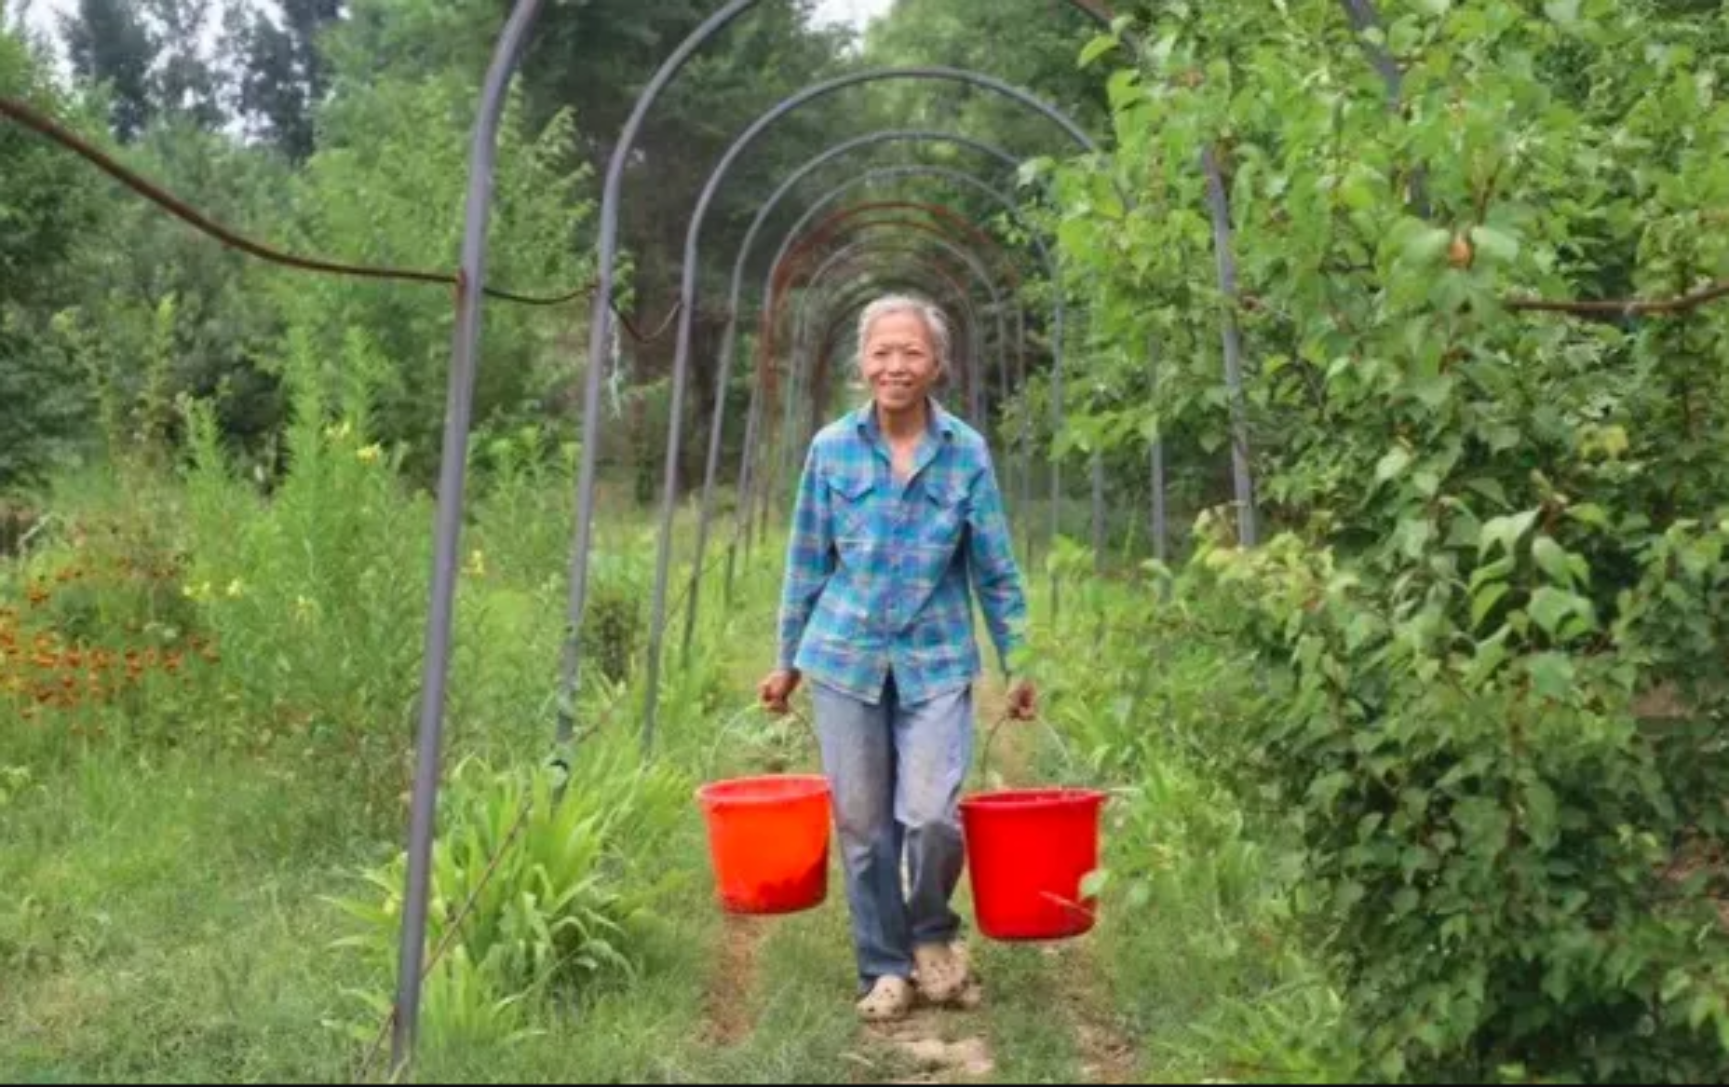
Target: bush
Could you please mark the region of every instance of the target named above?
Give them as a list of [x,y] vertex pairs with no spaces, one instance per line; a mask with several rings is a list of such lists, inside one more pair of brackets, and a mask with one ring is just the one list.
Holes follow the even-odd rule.
[[[220,443],[213,407],[197,402],[187,408],[192,465],[187,482],[188,594],[203,606],[204,621],[218,634],[236,701],[234,727],[252,736],[287,730],[341,742],[360,766],[388,767],[406,739],[419,682],[430,559],[428,503],[407,495],[395,472],[397,455],[369,441],[367,376],[381,365],[363,338],[352,335],[343,361],[348,387],[334,405],[326,402],[307,340],[292,336],[286,378],[293,395],[294,417],[286,442],[288,468],[267,501],[232,472]],[[395,785],[380,783],[393,796]]]
[[[429,954],[451,942],[425,982],[424,1027],[436,1045],[464,1039],[499,1041],[522,1028],[521,1005],[531,997],[550,994],[572,999],[610,978],[629,978],[637,970],[640,927],[650,922],[652,906],[676,888],[679,874],[662,863],[665,848],[683,813],[689,783],[666,768],[637,768],[619,745],[585,748],[568,790],[559,798],[551,772],[499,771],[475,760],[453,769],[434,853],[428,939]],[[407,856],[364,875],[381,897],[335,902],[360,923],[360,931],[341,945],[358,950],[386,976],[396,961]],[[373,1007],[388,1012],[389,999],[377,993],[368,998]],[[356,1035],[369,1041],[377,1024],[363,1024]]]
[[[1682,614],[1723,610],[1725,532],[1681,525],[1645,555],[1648,575],[1620,596],[1612,621],[1602,624],[1563,587],[1582,572],[1528,516],[1492,522],[1477,562],[1462,554],[1458,580],[1493,602],[1514,601],[1490,636],[1473,639],[1454,599],[1440,586],[1414,591],[1411,578],[1385,586],[1334,567],[1331,555],[1285,536],[1256,553],[1206,552],[1223,596],[1213,615],[1238,625],[1288,664],[1278,671],[1279,697],[1223,735],[1247,784],[1267,788],[1274,805],[1287,811],[1306,852],[1300,905],[1332,934],[1367,1059],[1381,1075],[1447,1081],[1562,1077],[1596,1081],[1689,1082],[1721,1077],[1727,1048],[1722,918],[1703,865],[1678,876],[1678,851],[1701,830],[1689,813],[1722,810],[1723,777],[1703,797],[1661,772],[1667,738],[1641,727],[1632,706],[1643,681],[1646,639]],[[1480,627],[1492,609],[1475,602]]]

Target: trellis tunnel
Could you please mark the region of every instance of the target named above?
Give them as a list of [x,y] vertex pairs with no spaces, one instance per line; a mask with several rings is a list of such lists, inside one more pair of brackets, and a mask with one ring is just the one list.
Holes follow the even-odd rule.
[[[967,411],[983,426],[986,326],[964,274],[981,287],[992,322],[1000,387],[1026,383],[1025,316],[1017,304],[1013,347],[1005,326],[1007,302],[1020,294],[1016,276],[995,279],[976,238],[948,234],[932,222],[879,222],[875,228],[936,235],[900,252],[893,273],[869,271],[862,262],[890,255],[881,243],[860,240],[829,254],[808,278],[798,306],[780,437],[773,451],[759,439],[766,415],[765,390],[779,299],[788,286],[788,262],[801,244],[836,240],[836,223],[805,237],[812,216],[856,185],[924,174],[978,191],[1021,223],[1014,201],[983,179],[956,169],[909,167],[868,172],[812,202],[778,247],[761,294],[758,380],[751,385],[731,555],[741,537],[749,544],[752,501],[772,499],[778,462],[795,446],[791,404],[801,375],[797,359],[829,357],[836,332],[863,300],[859,291],[821,291],[826,274],[839,269],[880,287],[900,283],[950,298],[964,355]],[[399,1068],[412,1054],[418,1022],[442,733],[470,421],[486,270],[485,257],[496,136],[506,91],[544,0],[518,0],[494,48],[474,126],[438,491],[434,567],[426,635],[392,1055]],[[816,100],[853,87],[884,81],[958,83],[999,97],[1049,120],[1084,155],[1100,149],[1072,119],[1029,93],[983,73],[952,68],[920,67],[858,71],[807,86],[766,110],[733,141],[708,177],[690,215],[683,257],[645,681],[644,750],[653,744],[671,562],[683,409],[690,365],[702,231],[717,193],[740,155],[779,120]],[[585,613],[593,532],[602,378],[612,337],[614,274],[624,170],[650,110],[692,57],[758,1],[730,0],[680,43],[644,87],[615,145],[603,182],[590,334],[557,721],[558,760],[566,759],[575,730],[575,697],[581,677],[580,631]],[[842,141],[791,172],[760,208],[737,254],[714,377],[717,398],[709,433],[685,624],[686,645],[694,625],[716,487],[745,268],[757,236],[772,211],[809,173],[844,155],[891,142],[948,141],[980,152],[1005,167],[1019,161],[1007,152],[954,133],[889,130]],[[1221,322],[1226,379],[1232,405],[1234,481],[1241,540],[1256,542],[1243,417],[1236,319],[1228,310]],[[1025,230],[1054,294],[1051,340],[1051,407],[1054,432],[1061,430],[1065,286],[1049,249],[1035,230]],[[1216,164],[1206,158],[1222,287],[1231,290],[1230,226]],[[1163,449],[1154,441],[1150,464],[1155,540],[1164,541]],[[1061,492],[1060,457],[1050,462],[1053,538]],[[1068,0],[1071,7],[1103,25],[1109,15],[1093,0]],[[1093,473],[1095,543],[1102,495],[1097,456]],[[1021,464],[1024,500],[1031,466]],[[801,335],[806,328],[824,328],[815,339]],[[947,270],[933,258],[939,252],[953,264]]]

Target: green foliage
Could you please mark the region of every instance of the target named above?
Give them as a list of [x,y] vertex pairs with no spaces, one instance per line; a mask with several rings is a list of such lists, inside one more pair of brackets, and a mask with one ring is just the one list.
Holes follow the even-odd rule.
[[[47,334],[51,313],[69,295],[69,272],[83,236],[100,228],[102,218],[91,177],[75,162],[15,125],[0,126],[0,174],[7,180],[0,195],[0,434],[0,491],[40,483],[50,468],[70,457],[89,409],[88,396],[77,382],[69,381]],[[63,112],[69,102],[53,84],[48,64],[11,33],[0,30],[0,91],[47,112]]]
[[[297,231],[306,248],[347,260],[394,267],[451,268],[459,248],[475,81],[467,74],[381,75],[369,70],[364,84],[350,82],[323,115],[324,139],[299,176]],[[391,444],[405,443],[408,469],[419,478],[430,479],[436,459],[451,347],[452,295],[433,287],[285,277],[272,282],[288,328],[305,335],[314,349],[334,358],[352,329],[362,329],[391,363],[377,390],[374,433]],[[488,280],[530,293],[556,293],[580,286],[588,274],[574,247],[590,206],[578,193],[585,175],[562,164],[566,149],[575,136],[568,112],[531,132],[513,107],[499,136]],[[553,367],[554,336],[581,332],[570,312],[488,305],[473,415],[477,426],[507,429],[540,412],[545,398],[570,377]]]
[[[636,766],[625,745],[586,748],[562,797],[548,772],[500,772],[473,761],[453,768],[434,852],[428,950],[449,947],[427,977],[423,1023],[436,1047],[501,1040],[524,1030],[523,1001],[534,995],[572,999],[612,977],[631,978],[639,964],[643,926],[653,923],[648,907],[667,891],[667,876],[655,860],[683,814],[688,783],[669,769]],[[374,968],[387,976],[396,959],[406,861],[402,857],[365,875],[383,900],[348,898],[336,903],[360,923],[360,931],[341,945],[360,950]],[[389,1011],[389,998],[375,993],[368,1002],[377,1012]],[[361,1024],[356,1037],[370,1042],[376,1022]]]
[[[1725,432],[1722,305],[1657,318],[1593,320],[1519,312],[1513,299],[1674,298],[1724,274],[1725,232],[1700,228],[1726,198],[1726,65],[1706,52],[1703,20],[1659,5],[1473,3],[1389,8],[1381,28],[1354,42],[1342,5],[1314,0],[1251,21],[1224,7],[1180,4],[1137,12],[1136,38],[1103,38],[1090,59],[1130,65],[1105,74],[1118,150],[1100,167],[1057,166],[1062,250],[1096,288],[1095,330],[1133,354],[1154,342],[1161,371],[1150,396],[1133,368],[1100,372],[1111,393],[1081,402],[1061,444],[1132,448],[1161,433],[1170,459],[1223,454],[1230,413],[1220,376],[1219,329],[1227,305],[1244,331],[1248,436],[1261,511],[1277,540],[1254,554],[1229,551],[1216,513],[1198,521],[1201,564],[1180,590],[1199,595],[1221,641],[1260,657],[1272,697],[1209,738],[1215,764],[1251,799],[1287,812],[1304,854],[1296,896],[1337,953],[1351,1023],[1370,1071],[1386,1077],[1690,1078],[1721,1073],[1725,1042],[1720,921],[1724,827]],[[1222,299],[1198,160],[1210,148],[1224,165],[1240,296]],[[1391,51],[1402,73],[1397,111],[1364,46]]]
[[[1152,589],[1096,582],[1084,562],[1060,571],[1066,619],[1037,629],[1030,668],[1068,753],[1037,768],[1043,780],[1081,782],[1109,789],[1103,867],[1090,881],[1101,897],[1099,959],[1118,1010],[1147,1049],[1150,1067],[1184,1082],[1222,1079],[1291,1082],[1351,1082],[1363,1074],[1345,1003],[1323,957],[1308,951],[1288,903],[1301,874],[1301,857],[1287,829],[1262,814],[1253,794],[1234,792],[1233,751],[1221,738],[1271,710],[1257,657],[1208,620],[1206,607],[1179,597],[1167,604],[1151,598]],[[1087,645],[1087,666],[1078,667],[1069,646]]]
[[[1701,870],[1679,878],[1697,804],[1721,805],[1723,794],[1690,796],[1658,772],[1665,736],[1643,730],[1632,709],[1639,667],[1637,619],[1649,602],[1639,587],[1625,592],[1612,629],[1623,653],[1570,654],[1562,648],[1599,627],[1588,600],[1549,584],[1543,559],[1502,594],[1527,602],[1509,611],[1493,633],[1471,635],[1466,581],[1448,596],[1436,588],[1409,602],[1334,566],[1330,555],[1283,536],[1255,554],[1207,553],[1235,605],[1219,616],[1255,632],[1271,654],[1289,655],[1276,709],[1243,719],[1221,737],[1245,781],[1269,789],[1268,800],[1288,811],[1306,850],[1301,904],[1335,934],[1367,1055],[1381,1075],[1482,1079],[1514,1066],[1536,1075],[1685,1082],[1709,1074],[1724,1059],[1723,962],[1711,949],[1721,925]],[[1484,564],[1461,563],[1479,590],[1543,549],[1523,543],[1519,522],[1495,525]],[[1697,563],[1691,601],[1723,601],[1724,533],[1683,534]]]
[[294,417],[284,446],[288,469],[267,500],[232,471],[209,404],[189,403],[187,413],[193,464],[187,480],[187,594],[202,605],[203,621],[218,637],[231,668],[234,726],[253,739],[283,732],[337,740],[372,757],[356,760],[375,774],[388,773],[391,763],[379,757],[396,750],[407,730],[419,674],[430,557],[427,530],[432,515],[426,503],[407,494],[393,469],[401,455],[372,440],[368,403],[384,363],[359,332],[349,335],[341,360],[348,387],[334,398],[322,392],[317,359],[304,337],[291,343],[285,379],[294,399]]

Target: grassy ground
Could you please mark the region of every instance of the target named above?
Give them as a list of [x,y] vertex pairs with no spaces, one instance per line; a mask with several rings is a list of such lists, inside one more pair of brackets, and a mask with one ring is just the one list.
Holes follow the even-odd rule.
[[[184,565],[170,576],[176,622],[210,634],[221,653],[204,673],[156,677],[116,702],[63,710],[19,688],[0,707],[0,1069],[7,1081],[350,1081],[383,1076],[383,1059],[366,1062],[393,979],[389,938],[356,947],[356,925],[332,900],[377,895],[361,877],[390,863],[401,849],[410,712],[420,579],[395,576],[414,555],[384,544],[426,509],[368,480],[326,477],[316,497],[283,488],[268,511],[206,479],[166,486],[130,507],[115,486],[87,485],[68,501],[68,524],[100,512],[128,527],[127,548],[178,550]],[[985,1000],[970,1012],[925,1012],[897,1031],[862,1030],[851,1016],[852,962],[838,872],[822,909],[767,922],[726,918],[711,904],[703,828],[688,789],[710,775],[813,766],[809,740],[746,712],[772,647],[778,545],[743,568],[734,602],[709,578],[693,654],[669,646],[657,755],[677,775],[665,840],[640,857],[627,839],[595,879],[626,894],[654,882],[616,942],[634,963],[631,972],[596,968],[579,982],[538,989],[510,1007],[509,1029],[427,1030],[415,1078],[430,1082],[879,1082],[896,1081],[1103,1082],[1244,1075],[1320,1021],[1280,996],[1293,971],[1252,965],[1290,954],[1277,928],[1253,920],[1255,891],[1221,898],[1208,865],[1239,840],[1171,837],[1170,866],[1149,902],[1107,896],[1100,931],[1059,948],[973,943]],[[547,754],[559,647],[566,488],[519,484],[480,503],[463,590],[446,766],[478,754],[500,767],[531,767]],[[642,643],[630,619],[646,597],[651,537],[642,521],[613,519],[603,537],[597,600],[623,624],[608,635]],[[10,607],[25,669],[34,639],[62,622],[57,603],[32,604],[32,587],[94,546],[68,535],[0,572],[0,608]],[[1136,857],[1192,820],[1197,782],[1173,761],[1176,786],[1128,801],[1137,817],[1113,823],[1113,857]],[[592,676],[579,717],[602,730],[577,754],[634,750],[642,691]],[[162,635],[163,601],[141,604],[129,581],[95,589],[94,637]],[[1044,632],[1053,674],[1113,681],[1080,629]],[[394,672],[365,654],[402,639],[364,628],[377,608],[407,616],[411,645]],[[1054,772],[1024,731],[997,752],[1005,778]],[[306,559],[336,529],[357,531],[359,552]],[[1054,703],[1099,701],[1099,689],[1057,682]],[[1241,1027],[1293,1018],[1246,1042]],[[980,718],[991,721],[998,691],[985,690]],[[1266,941],[1224,947],[1221,932]],[[334,614],[357,595],[365,602],[344,620]]]

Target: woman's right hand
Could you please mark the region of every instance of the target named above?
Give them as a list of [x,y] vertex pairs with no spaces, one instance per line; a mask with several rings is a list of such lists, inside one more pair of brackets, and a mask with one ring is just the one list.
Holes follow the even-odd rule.
[[802,675],[796,669],[777,669],[769,674],[759,685],[759,696],[761,705],[768,711],[775,714],[786,714],[790,709],[788,700],[797,688]]

